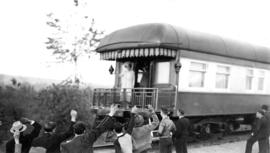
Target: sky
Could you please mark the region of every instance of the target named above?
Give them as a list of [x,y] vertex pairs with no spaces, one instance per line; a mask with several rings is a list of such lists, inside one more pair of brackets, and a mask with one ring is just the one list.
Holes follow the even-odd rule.
[[[268,0],[205,0],[201,1],[197,0],[78,0],[80,5],[87,3],[84,7],[81,7],[79,11],[95,19],[97,27],[102,30],[107,34],[119,29],[134,25],[146,23],[167,23],[188,29],[209,33],[262,46],[270,47],[270,22],[269,18],[270,12]],[[0,74],[18,75],[54,79],[63,79],[72,74],[72,69],[71,65],[65,64],[56,64],[52,62],[55,59],[50,55],[50,51],[46,50],[44,43],[49,35],[48,26],[46,26],[46,14],[53,13],[59,17],[65,16],[72,13],[73,9],[73,0],[7,0],[1,2],[0,9],[0,19],[2,20],[0,26],[0,38],[1,42],[0,49]],[[100,61],[98,55],[92,55],[90,59],[83,59],[79,65],[79,70],[82,74],[82,78],[88,82],[98,82],[105,84],[112,84],[114,76],[109,74],[108,69],[113,62]]]

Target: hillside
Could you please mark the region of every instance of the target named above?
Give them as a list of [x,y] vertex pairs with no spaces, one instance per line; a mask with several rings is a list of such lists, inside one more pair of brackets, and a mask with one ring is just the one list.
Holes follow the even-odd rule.
[[3,74],[0,74],[0,84],[1,86],[10,85],[12,84],[11,80],[14,79],[16,79],[16,81],[22,84],[29,84],[33,86],[34,86],[34,88],[38,90],[44,88],[49,85],[53,84],[54,83],[56,84],[62,82],[59,80],[48,79],[42,78],[29,77],[23,76],[15,76]]
[[[55,84],[61,83],[62,81],[63,80],[58,80],[42,78],[33,77],[23,76],[17,76],[2,74],[0,74],[0,86],[11,85],[12,83],[11,81],[13,78],[17,80],[16,81],[22,84],[29,84],[33,86],[36,90],[39,90],[48,86],[54,83]],[[88,86],[92,88],[107,88],[110,86],[105,86],[100,84],[94,83],[85,82],[84,85]]]

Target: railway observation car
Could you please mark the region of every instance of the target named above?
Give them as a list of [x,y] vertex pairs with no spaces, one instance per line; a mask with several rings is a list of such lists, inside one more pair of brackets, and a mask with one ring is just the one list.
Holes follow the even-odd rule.
[[[113,88],[99,88],[94,90],[93,103],[94,107],[105,107],[111,104],[126,101],[127,96],[130,96],[130,101],[126,102],[132,105],[138,105],[144,108],[148,104],[152,104],[158,113],[161,106],[169,107],[173,111],[179,108],[185,111],[186,116],[192,120],[196,129],[200,132],[210,133],[216,130],[227,130],[231,131],[239,129],[241,124],[250,124],[253,119],[255,112],[259,109],[262,104],[270,105],[270,49],[249,44],[235,41],[218,36],[188,30],[168,24],[153,23],[133,26],[115,31],[103,38],[96,50],[99,53],[102,60],[111,60],[116,62],[115,66],[110,66],[110,71],[115,77],[115,84]],[[120,76],[123,65],[127,62],[131,63],[135,78],[134,87],[127,89],[121,89],[121,78]],[[173,113],[171,118],[175,117],[175,113]]]

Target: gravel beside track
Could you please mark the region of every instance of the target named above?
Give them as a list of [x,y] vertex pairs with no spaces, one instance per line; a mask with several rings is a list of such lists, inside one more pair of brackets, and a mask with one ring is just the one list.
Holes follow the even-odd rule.
[[[247,137],[248,139],[248,134],[244,134],[238,133],[239,134],[231,135],[222,138],[219,136],[214,136],[211,138],[207,140],[202,140],[195,142],[190,142],[188,145],[188,152],[191,153],[243,153],[245,152],[245,148]],[[113,147],[103,147],[99,148],[96,148],[94,152],[97,153],[114,153]],[[158,147],[158,143],[153,143],[153,149],[149,152],[152,153],[159,153]],[[256,142],[253,147],[253,152],[256,153],[258,152],[258,145]],[[175,150],[173,150],[173,153],[175,153]]]

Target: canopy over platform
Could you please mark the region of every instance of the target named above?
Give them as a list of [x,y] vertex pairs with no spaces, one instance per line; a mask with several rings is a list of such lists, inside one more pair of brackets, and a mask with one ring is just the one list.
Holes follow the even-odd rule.
[[101,53],[101,58],[107,60],[112,60],[124,58],[141,57],[157,56],[172,57],[172,58],[176,56],[176,51],[180,49],[204,53],[223,56],[247,60],[264,63],[270,63],[270,49],[268,48],[256,46],[246,43],[242,43],[220,37],[221,36],[212,35],[199,32],[196,32],[173,26],[168,24],[153,23],[151,24],[144,24],[130,27],[123,29],[118,30],[110,34],[103,38],[96,50],[97,52]]

